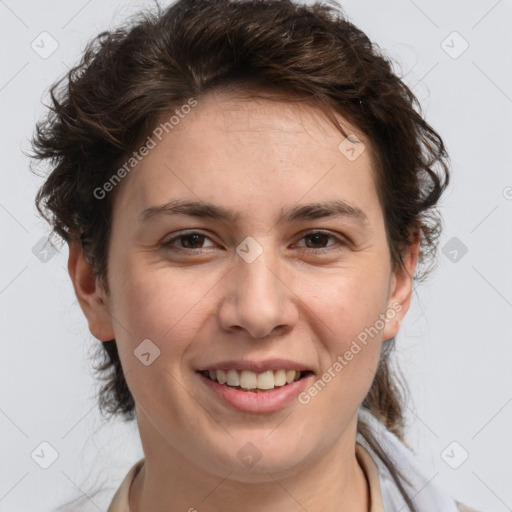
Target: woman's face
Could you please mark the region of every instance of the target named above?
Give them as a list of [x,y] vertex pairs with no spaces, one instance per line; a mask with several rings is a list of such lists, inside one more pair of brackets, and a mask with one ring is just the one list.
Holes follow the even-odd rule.
[[[376,371],[383,340],[393,337],[408,306],[411,283],[406,275],[392,270],[382,210],[378,200],[368,142],[352,144],[317,111],[307,105],[244,99],[217,93],[204,97],[160,140],[152,134],[155,145],[116,189],[108,266],[110,294],[101,294],[106,305],[88,314],[90,329],[99,339],[116,339],[126,379],[137,404],[137,418],[147,458],[171,454],[204,471],[245,481],[288,475],[327,456],[353,452],[358,409],[370,387]],[[223,370],[233,387],[210,380],[203,371],[212,369],[212,376],[223,381]],[[161,206],[194,202],[196,207],[181,206],[178,213]],[[300,369],[302,379],[283,385],[287,369],[289,380]],[[340,118],[348,134],[358,133]],[[237,374],[245,391],[235,387]],[[257,391],[252,388],[258,383],[264,388],[275,388]]]

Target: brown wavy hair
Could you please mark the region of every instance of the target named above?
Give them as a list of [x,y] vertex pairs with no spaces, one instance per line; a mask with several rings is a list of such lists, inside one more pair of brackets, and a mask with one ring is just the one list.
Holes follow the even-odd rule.
[[[51,235],[70,243],[79,242],[94,271],[108,294],[107,260],[114,192],[99,200],[93,191],[104,184],[164,116],[192,98],[198,98],[210,91],[223,88],[236,93],[246,92],[249,98],[258,95],[282,101],[305,101],[321,110],[345,136],[334,115],[340,114],[368,138],[393,266],[403,268],[401,256],[416,235],[421,237],[420,264],[415,279],[423,278],[433,266],[441,222],[436,206],[449,180],[448,159],[441,136],[424,120],[417,98],[393,70],[392,64],[366,35],[346,19],[339,6],[326,4],[304,5],[288,0],[179,0],[167,8],[142,13],[118,29],[101,33],[88,44],[80,62],[50,89],[49,113],[37,125],[33,140],[33,157],[51,162],[51,171],[36,196],[36,207],[53,228]],[[369,392],[362,405],[384,422],[388,429],[404,441],[404,405],[406,391],[389,364],[395,339],[385,342],[380,364]],[[134,420],[136,406],[123,374],[115,339],[99,344],[97,373],[104,382],[99,398],[101,412]],[[357,428],[388,467],[390,462],[362,421]],[[411,510],[415,508],[398,481],[395,469],[390,469]]]

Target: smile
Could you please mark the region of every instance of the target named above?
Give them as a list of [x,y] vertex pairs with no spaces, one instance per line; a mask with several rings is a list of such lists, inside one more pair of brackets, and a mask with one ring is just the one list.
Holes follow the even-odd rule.
[[296,402],[300,393],[310,386],[315,377],[313,372],[308,370],[289,370],[281,369],[256,372],[249,370],[226,369],[199,370],[196,373],[210,396],[218,403],[234,411],[249,413],[269,413],[281,410]]
[[272,390],[277,387],[282,387],[299,380],[311,372],[307,371],[291,370],[279,369],[274,371],[270,370],[259,373],[247,370],[240,371],[235,369],[223,370],[206,370],[200,372],[203,376],[217,383],[231,387],[238,390],[259,392]]

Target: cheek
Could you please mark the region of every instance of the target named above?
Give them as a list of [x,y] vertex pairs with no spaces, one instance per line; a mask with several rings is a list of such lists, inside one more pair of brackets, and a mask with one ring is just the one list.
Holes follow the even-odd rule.
[[114,328],[120,356],[125,373],[142,371],[141,362],[136,356],[145,347],[159,356],[151,367],[165,367],[171,369],[180,363],[180,357],[187,349],[201,325],[200,316],[207,303],[207,291],[214,286],[215,281],[210,278],[194,278],[190,273],[161,268],[155,268],[141,262],[134,261],[120,265],[112,275],[113,305],[112,314],[114,321]]
[[304,277],[302,287],[300,292],[308,309],[318,318],[317,324],[324,326],[326,337],[333,344],[341,349],[348,343],[366,329],[375,328],[382,332],[382,321],[379,321],[380,316],[385,313],[389,296],[389,276],[381,269],[368,266],[358,266],[360,267],[345,268],[320,276]]
[[[331,278],[325,287],[325,292],[321,293],[318,280],[315,285],[311,284],[309,299],[306,304],[311,311],[311,318],[317,318],[314,325],[318,326],[319,332],[315,334],[321,342],[321,364],[322,372],[299,399],[308,412],[310,429],[323,428],[327,436],[324,441],[328,444],[340,430],[346,427],[347,418],[351,418],[362,402],[369,391],[379,364],[382,342],[382,330],[385,325],[381,316],[386,313],[387,299],[387,276],[383,273],[360,272],[355,270],[343,274],[337,281]],[[329,410],[329,430],[322,427],[326,410]]]
[[199,273],[189,268],[179,269],[170,267],[165,258],[161,258],[154,262],[148,262],[144,255],[135,255],[120,264],[114,275],[116,286],[115,306],[117,314],[125,320],[131,326],[138,336],[146,336],[150,333],[162,339],[169,330],[181,324],[181,320],[194,312],[195,307],[200,307],[202,301],[206,298],[208,290],[214,286],[219,277],[210,272]]
[[[321,365],[323,372],[318,383],[307,394],[304,403],[317,395],[322,395],[322,399],[317,400],[317,406],[331,402],[338,404],[338,412],[353,410],[359,406],[370,387],[379,363],[382,343],[382,333],[386,324],[382,317],[386,315],[389,276],[381,270],[372,272],[363,268],[354,269],[339,272],[337,280],[332,276],[324,282],[320,280],[306,280],[303,296],[309,298],[305,302],[310,313],[310,325],[316,325],[318,329],[316,336],[321,342]],[[344,418],[342,413],[339,418]]]
[[137,404],[157,415],[169,405],[169,396],[178,396],[182,395],[180,366],[183,362],[183,357],[197,334],[200,324],[201,298],[205,297],[205,290],[198,287],[195,279],[180,280],[180,273],[156,269],[140,263],[130,266],[120,267],[116,276],[116,281],[119,286],[115,289],[115,334],[124,375]]

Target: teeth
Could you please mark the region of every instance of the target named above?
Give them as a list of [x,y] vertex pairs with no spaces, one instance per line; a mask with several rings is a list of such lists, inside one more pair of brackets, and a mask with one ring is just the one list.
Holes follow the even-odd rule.
[[[227,377],[226,373],[222,370],[218,370],[215,372],[210,372],[213,373],[214,373],[214,378],[213,376],[212,380],[216,380],[221,384],[225,384],[227,381]],[[216,377],[215,378],[215,374],[216,372]]]
[[256,373],[249,371],[242,371],[240,374],[240,386],[244,389],[253,389],[257,387],[257,383],[258,377]]
[[239,374],[236,370],[228,370],[227,375],[227,385],[236,387],[240,385]]
[[231,370],[210,370],[206,372],[212,380],[216,381],[221,384],[225,384],[232,387],[239,387],[245,390],[259,389],[262,390],[269,390],[289,384],[300,379],[301,375],[301,371],[280,369],[275,371],[266,371],[261,373],[257,373],[245,370],[241,371],[229,369]]
[[277,386],[281,386],[286,384],[287,382],[286,375],[286,371],[284,370],[278,370],[274,372],[274,385]]
[[274,371],[267,371],[257,375],[257,386],[255,386],[259,389],[273,389],[275,385]]

